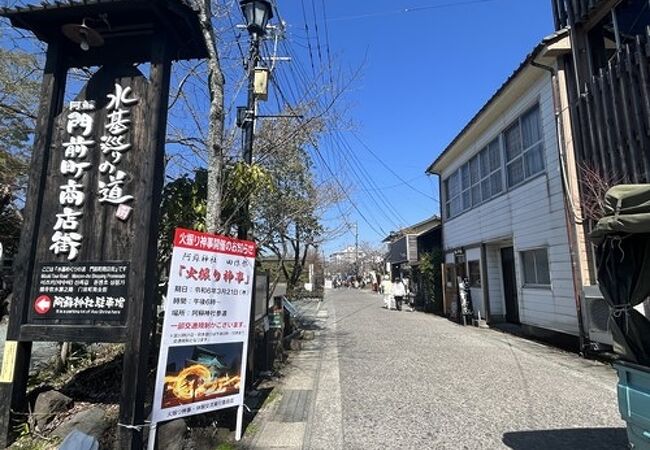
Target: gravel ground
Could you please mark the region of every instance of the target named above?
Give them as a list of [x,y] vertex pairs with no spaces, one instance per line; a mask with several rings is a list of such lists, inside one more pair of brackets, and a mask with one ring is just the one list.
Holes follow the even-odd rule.
[[615,373],[609,366],[496,331],[459,326],[443,318],[421,313],[389,311],[381,308],[381,296],[352,290],[329,291],[326,302],[330,315],[334,314],[341,396],[343,449],[422,449],[426,448],[471,449],[509,448],[516,449],[627,449],[624,426],[617,409]]

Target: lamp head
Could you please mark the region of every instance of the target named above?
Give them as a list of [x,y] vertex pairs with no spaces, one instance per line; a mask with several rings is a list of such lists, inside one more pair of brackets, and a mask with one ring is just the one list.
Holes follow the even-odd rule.
[[267,0],[240,0],[240,6],[246,21],[246,25],[249,33],[258,35],[259,36],[264,35],[267,23],[273,17],[272,4]]
[[104,44],[104,39],[97,31],[86,25],[85,18],[81,24],[66,24],[61,27],[63,34],[72,41],[80,45],[80,47],[83,51],[87,51],[92,47],[98,47]]

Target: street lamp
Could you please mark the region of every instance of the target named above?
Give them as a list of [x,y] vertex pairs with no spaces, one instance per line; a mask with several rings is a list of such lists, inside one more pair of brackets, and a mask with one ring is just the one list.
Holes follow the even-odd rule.
[[272,6],[270,2],[266,0],[240,0],[240,6],[246,21],[247,28],[250,34],[254,36],[254,38],[258,35],[264,35],[267,23],[273,16]]

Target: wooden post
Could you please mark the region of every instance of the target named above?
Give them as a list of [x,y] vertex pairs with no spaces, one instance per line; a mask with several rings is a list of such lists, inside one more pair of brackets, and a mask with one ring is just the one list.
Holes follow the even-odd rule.
[[[447,278],[446,267],[446,263],[442,262],[444,263],[441,263],[441,276],[442,290],[443,312],[443,316],[447,316],[447,284],[446,280]],[[443,259],[445,256],[444,251],[443,253]]]
[[18,415],[27,411],[25,397],[28,378],[32,341],[20,341],[20,328],[25,318],[27,305],[31,304],[27,298],[30,294],[34,264],[34,255],[37,242],[37,237],[43,204],[43,197],[54,129],[55,118],[62,109],[66,80],[67,70],[59,44],[53,43],[48,46],[40,97],[40,102],[31,165],[30,178],[24,215],[25,221],[22,229],[20,243],[15,262],[14,298],[11,304],[7,334],[7,340],[19,341],[16,356],[13,383],[0,383],[0,405],[10,405],[10,408],[0,408],[0,448],[5,448],[9,442],[14,424],[25,420]]
[[115,449],[142,449],[144,418],[144,402],[147,389],[146,376],[147,377],[150,336],[152,325],[150,318],[155,303],[157,240],[159,222],[161,194],[164,177],[164,152],[171,65],[166,34],[159,30],[153,40],[150,79],[147,100],[149,120],[145,121],[149,127],[144,134],[147,140],[141,151],[155,153],[154,164],[148,167],[140,176],[139,188],[144,189],[149,196],[151,204],[150,213],[143,208],[135,209],[133,217],[139,227],[149,231],[134,242],[132,269],[144,273],[144,285],[136,288],[141,294],[142,302],[134,301],[128,323],[129,335],[126,343],[123,370],[117,438],[115,444]]
[[249,320],[248,345],[246,359],[247,357],[245,391],[249,391],[253,390],[253,385],[255,380],[254,363],[256,336],[256,323],[255,319],[256,313],[256,304],[255,306],[257,292],[255,288],[256,284],[256,280],[257,266],[253,278],[253,288]]

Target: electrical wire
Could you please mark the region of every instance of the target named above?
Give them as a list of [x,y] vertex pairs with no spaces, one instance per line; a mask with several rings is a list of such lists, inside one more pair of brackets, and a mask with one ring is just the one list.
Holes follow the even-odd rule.
[[336,17],[329,19],[330,22],[341,21],[355,20],[369,18],[407,14],[422,11],[439,9],[485,3],[493,2],[498,0],[466,0],[468,1],[453,2],[434,5],[428,5],[389,11],[363,14],[357,15]]
[[309,39],[309,29],[305,7],[304,0],[301,0],[303,18],[305,31],[307,35],[308,41],[308,47],[310,60],[312,69],[315,74],[315,69],[311,44],[311,42]]

